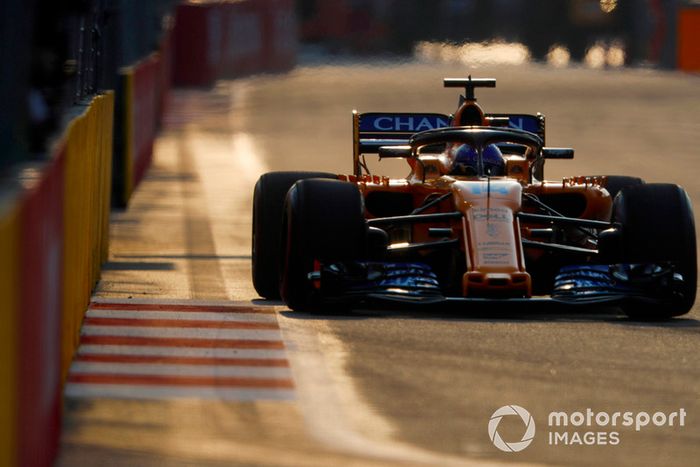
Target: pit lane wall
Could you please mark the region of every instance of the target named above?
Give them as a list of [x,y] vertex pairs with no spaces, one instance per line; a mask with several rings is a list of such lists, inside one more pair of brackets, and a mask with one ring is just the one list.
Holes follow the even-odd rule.
[[172,59],[172,27],[168,27],[157,51],[131,65],[120,70],[117,85],[117,97],[115,112],[115,127],[112,202],[113,206],[123,208],[127,206],[132,193],[151,165],[154,141],[167,105],[171,81]]
[[293,0],[239,0],[235,1],[195,1],[179,4],[176,13],[174,40],[174,84],[181,86],[210,86],[219,78],[233,78],[261,72],[277,72],[289,70],[295,66],[298,46],[297,26]]
[[[156,52],[120,70],[116,90],[103,93],[82,104],[82,113],[74,116],[44,162],[28,163],[15,168],[0,184],[0,358],[0,466],[50,466],[55,458],[60,431],[63,384],[79,338],[80,326],[92,291],[99,278],[102,263],[107,260],[110,205],[126,206],[132,193],[151,163],[153,144],[168,98],[173,57],[174,36],[167,34]],[[214,68],[203,68],[211,75],[195,76],[193,84],[209,84],[219,77],[236,76],[263,71],[281,71],[293,67],[296,59],[296,36],[292,0],[244,0],[236,2],[217,2],[200,8],[217,11],[205,25],[220,32],[205,35],[219,38],[219,60]],[[199,35],[189,35],[191,41],[198,43]]]
[[0,190],[0,342],[0,466],[49,466],[55,457],[60,429],[63,382],[78,341],[80,325],[92,290],[99,277],[100,267],[107,257],[112,157],[112,140],[114,93],[110,91],[92,98],[80,114],[74,116],[56,143],[45,162],[29,163],[17,167]]

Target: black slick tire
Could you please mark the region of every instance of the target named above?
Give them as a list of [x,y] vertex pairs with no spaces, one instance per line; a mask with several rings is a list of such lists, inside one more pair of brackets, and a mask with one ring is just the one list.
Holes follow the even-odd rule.
[[281,237],[284,202],[288,191],[297,181],[310,178],[318,178],[337,179],[336,175],[323,172],[272,172],[262,175],[257,182],[254,189],[253,203],[252,248],[251,256],[253,285],[257,293],[262,297],[268,299],[279,299],[279,269],[281,250]]
[[322,263],[328,263],[360,260],[366,256],[368,231],[364,215],[363,199],[356,184],[336,180],[308,179],[297,182],[288,192],[284,208],[283,221],[282,264],[280,268],[280,293],[283,300],[292,310],[310,312],[320,312],[322,304],[320,292],[309,278],[309,274]]
[[622,231],[619,255],[620,263],[656,263],[669,262],[676,265],[676,270],[685,278],[679,294],[664,306],[639,304],[635,303],[622,307],[626,314],[634,318],[651,320],[664,319],[685,314],[692,308],[696,298],[697,276],[697,251],[693,210],[688,196],[684,189],[675,184],[644,184],[622,188],[615,200],[613,208],[613,221]]

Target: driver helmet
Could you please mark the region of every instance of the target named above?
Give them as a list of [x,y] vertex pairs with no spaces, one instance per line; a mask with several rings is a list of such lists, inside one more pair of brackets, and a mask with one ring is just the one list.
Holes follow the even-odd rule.
[[[457,175],[473,176],[478,175],[478,154],[475,148],[467,144],[463,144],[456,149],[454,160],[450,174]],[[482,155],[484,174],[492,176],[501,176],[505,174],[505,161],[499,148],[494,144],[490,144],[484,148]]]

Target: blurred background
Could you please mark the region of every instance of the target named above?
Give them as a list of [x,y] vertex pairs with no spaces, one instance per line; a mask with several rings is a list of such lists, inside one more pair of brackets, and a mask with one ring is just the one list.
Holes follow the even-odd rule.
[[387,52],[410,53],[426,42],[454,43],[494,41],[501,43],[519,43],[527,48],[529,57],[536,60],[545,60],[553,48],[560,47],[566,50],[571,59],[579,61],[585,59],[588,50],[595,45],[605,48],[615,47],[624,53],[624,62],[620,57],[611,61],[615,64],[655,63],[666,67],[674,67],[675,23],[678,9],[683,2],[672,0],[455,0],[417,0],[408,2],[393,0],[297,0],[297,9],[301,25],[301,38],[306,42],[322,44],[326,49],[337,52],[348,51],[367,53]]
[[[528,61],[539,61],[560,67],[578,63],[593,67],[648,66],[667,68],[696,67],[698,33],[678,30],[684,10],[697,12],[700,2],[685,0],[362,0],[294,0],[293,28],[304,58],[328,60],[346,55],[377,56],[395,55],[403,58],[472,64],[495,62],[516,64]],[[176,0],[92,0],[44,1],[6,0],[2,7],[0,42],[3,70],[0,76],[0,148],[0,174],[15,162],[40,157],[50,134],[58,128],[62,111],[99,91],[118,88],[117,71],[156,50],[175,14]],[[696,44],[681,57],[680,42]],[[191,2],[206,5],[237,2]]]
[[0,77],[0,145],[0,176],[14,163],[24,160],[40,158],[50,134],[57,131],[67,109],[86,100],[102,91],[117,88],[118,69],[133,63],[157,49],[173,6],[178,2],[171,0],[90,0],[40,1],[8,0],[2,2],[0,13],[0,57],[3,67]]

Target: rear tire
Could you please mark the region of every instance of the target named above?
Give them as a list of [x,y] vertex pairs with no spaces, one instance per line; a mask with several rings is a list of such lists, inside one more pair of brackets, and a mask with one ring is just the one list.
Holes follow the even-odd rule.
[[696,297],[697,270],[695,226],[692,207],[688,196],[684,189],[677,185],[669,184],[644,184],[624,187],[616,197],[613,208],[613,223],[618,225],[622,232],[619,256],[622,263],[649,263],[672,262],[677,265],[676,271],[683,275],[684,282],[679,296],[675,297],[666,305],[630,304],[622,308],[628,316],[641,319],[664,319],[684,314],[691,310]]
[[310,179],[297,182],[288,192],[284,209],[282,253],[283,263],[281,267],[280,290],[281,297],[292,310],[312,312],[318,311],[322,303],[319,291],[308,278],[308,274],[316,268],[319,262],[327,263],[358,260],[366,258],[368,229],[365,220],[362,196],[355,184],[334,180]]
[[281,238],[283,209],[286,195],[289,190],[297,181],[310,178],[321,178],[336,179],[337,175],[321,172],[271,172],[261,176],[255,185],[253,200],[252,249],[251,255],[252,263],[252,275],[254,288],[261,297],[268,299],[279,299],[279,267],[281,251]]

